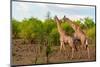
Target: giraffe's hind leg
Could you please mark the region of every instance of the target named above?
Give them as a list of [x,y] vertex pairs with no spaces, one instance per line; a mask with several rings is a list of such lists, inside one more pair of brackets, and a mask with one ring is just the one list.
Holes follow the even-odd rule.
[[90,50],[87,44],[84,44],[84,41],[82,41],[82,45],[85,50],[87,51],[88,59],[90,59]]
[[78,53],[79,59],[81,59],[82,53],[82,46],[80,46],[82,45],[78,46]]
[[90,50],[88,46],[89,45],[86,45],[87,55],[88,55],[88,59],[90,59]]
[[74,53],[75,49],[73,48],[72,47],[72,52],[71,59],[75,58],[74,57]]

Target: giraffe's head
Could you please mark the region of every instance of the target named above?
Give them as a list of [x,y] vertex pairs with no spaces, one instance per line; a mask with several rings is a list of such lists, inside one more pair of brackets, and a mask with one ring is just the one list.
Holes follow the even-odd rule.
[[68,19],[65,15],[63,18],[64,22],[67,20],[68,21],[69,21],[69,17]]
[[55,16],[54,19],[56,22],[61,24],[62,22],[60,19],[59,20],[57,16]]
[[58,19],[57,15],[56,17],[55,15],[54,20],[57,21]]
[[66,22],[75,30],[77,30],[78,26],[71,20],[65,16],[63,18],[64,22]]

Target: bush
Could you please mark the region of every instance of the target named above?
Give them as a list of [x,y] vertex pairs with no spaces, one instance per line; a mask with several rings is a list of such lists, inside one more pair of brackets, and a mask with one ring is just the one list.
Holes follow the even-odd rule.
[[[42,21],[37,18],[31,17],[33,18],[25,19],[24,19],[21,21],[20,22],[14,19],[12,21],[12,30],[13,38],[17,39],[18,38],[24,39],[29,41],[31,44],[31,42],[36,43],[43,45],[45,45],[49,43],[50,44],[55,45],[59,45],[60,41],[59,43],[59,31],[58,33],[56,22],[55,23],[54,19],[48,18],[50,19],[44,19],[46,20]],[[95,29],[95,24],[92,19],[88,18],[85,18],[83,23],[79,20],[74,21],[76,22],[76,24],[80,25],[80,27],[86,31],[86,35],[91,39],[95,39],[95,32],[96,34]],[[71,36],[73,35],[74,31],[68,23],[61,23],[61,27],[65,30],[66,34],[70,35]]]

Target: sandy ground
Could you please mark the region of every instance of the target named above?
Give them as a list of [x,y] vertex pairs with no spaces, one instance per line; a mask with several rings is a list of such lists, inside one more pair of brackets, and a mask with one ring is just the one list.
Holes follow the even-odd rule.
[[[38,47],[37,48],[37,44],[24,44],[19,40],[14,40],[12,43],[12,58],[11,62],[12,60],[12,65],[20,65],[35,64],[44,64],[48,62],[46,62],[47,58],[45,52],[45,46],[41,51],[41,53]],[[88,61],[95,61],[96,59],[95,45],[91,45],[89,46],[90,50],[90,59],[88,59],[86,50],[82,49],[80,49],[76,52],[74,53],[74,57],[75,58],[71,59],[71,48],[68,46],[66,46],[66,50],[62,52],[59,51],[59,46],[54,46],[52,47],[52,51],[49,55],[49,60],[48,58],[49,62],[47,63],[60,63],[67,62],[65,63],[69,62],[73,62]],[[36,47],[38,51],[38,55],[36,52]],[[36,62],[36,58],[37,56],[37,60]],[[80,54],[80,58],[79,56]]]

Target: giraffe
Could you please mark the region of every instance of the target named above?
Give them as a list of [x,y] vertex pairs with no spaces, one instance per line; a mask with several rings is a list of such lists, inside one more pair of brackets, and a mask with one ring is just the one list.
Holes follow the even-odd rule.
[[88,58],[90,58],[90,54],[88,45],[88,41],[86,35],[85,34],[78,24],[74,24],[76,23],[72,21],[68,18],[67,19],[64,15],[64,21],[68,23],[69,23],[69,24],[73,29],[75,31],[74,36],[75,38],[80,39],[81,43],[81,48],[85,48],[86,49],[88,54]]
[[74,44],[73,38],[72,37],[67,35],[63,29],[62,30],[60,23],[61,23],[61,19],[60,21],[56,15],[55,17],[55,21],[57,25],[57,27],[60,37],[60,51],[61,51],[63,47],[65,50],[64,44],[67,43],[69,43],[67,44],[71,47],[72,53],[71,58],[73,58],[74,53],[75,49],[77,52],[77,49],[75,45]]

